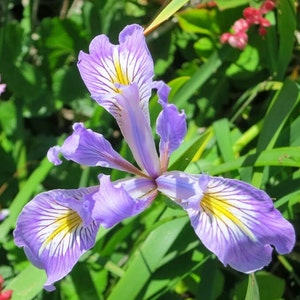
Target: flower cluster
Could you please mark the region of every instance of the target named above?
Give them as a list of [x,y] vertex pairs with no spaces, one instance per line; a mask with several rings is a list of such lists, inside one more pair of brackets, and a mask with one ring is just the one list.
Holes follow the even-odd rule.
[[[119,34],[119,45],[112,45],[104,34],[94,38],[89,47],[89,53],[80,52],[78,66],[81,76],[93,99],[115,118],[120,130],[132,153],[137,164],[133,164],[122,157],[101,134],[86,128],[83,123],[74,123],[73,132],[61,146],[54,146],[48,152],[48,159],[56,165],[62,164],[59,154],[66,159],[87,166],[98,166],[121,170],[133,176],[112,182],[109,175],[99,174],[100,185],[86,188],[52,190],[39,194],[24,207],[18,219],[14,235],[16,245],[23,247],[28,259],[36,266],[47,271],[47,280],[44,286],[47,291],[55,290],[54,283],[68,274],[82,254],[93,247],[99,226],[110,228],[125,219],[144,211],[154,200],[159,193],[163,193],[187,212],[196,234],[207,248],[217,255],[222,263],[242,272],[248,273],[262,268],[270,263],[273,247],[281,254],[290,252],[295,242],[295,235],[293,227],[274,207],[272,200],[265,192],[239,180],[214,177],[204,174],[190,174],[180,171],[168,171],[170,155],[180,146],[186,133],[186,121],[184,112],[180,112],[174,104],[168,103],[169,88],[163,81],[154,81],[154,65],[143,35],[143,28],[138,25],[129,25]],[[153,89],[157,91],[161,111],[156,120],[156,132],[160,138],[157,151],[151,129],[149,111],[149,100]]]
[[2,276],[0,274],[0,300],[7,300],[11,299],[13,291],[11,290],[2,291],[3,286],[2,288],[2,286],[4,282],[4,280]]
[[221,43],[229,43],[232,47],[237,48],[241,50],[245,48],[248,42],[248,36],[247,32],[250,27],[254,25],[258,25],[259,27],[258,31],[261,36],[265,36],[267,32],[266,28],[271,25],[269,21],[263,16],[267,13],[272,10],[275,6],[274,0],[266,0],[259,9],[252,7],[248,7],[244,9],[243,14],[244,18],[241,18],[235,22],[232,28],[233,33],[225,33],[221,35],[220,39]]

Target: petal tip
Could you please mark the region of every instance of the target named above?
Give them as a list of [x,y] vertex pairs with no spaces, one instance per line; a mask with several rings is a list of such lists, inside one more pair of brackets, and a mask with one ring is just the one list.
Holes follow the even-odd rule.
[[57,166],[58,165],[62,164],[62,162],[59,158],[58,156],[61,151],[61,147],[59,146],[55,146],[53,147],[52,147],[48,150],[47,155],[48,160],[52,163]]

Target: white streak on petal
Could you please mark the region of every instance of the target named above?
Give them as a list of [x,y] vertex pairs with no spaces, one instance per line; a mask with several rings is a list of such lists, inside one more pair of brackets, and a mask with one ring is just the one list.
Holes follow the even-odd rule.
[[270,263],[272,252],[272,245],[276,248],[277,252],[281,254],[287,253],[291,251],[295,242],[295,233],[291,224],[283,218],[279,211],[275,209],[272,200],[265,192],[239,180],[227,179],[219,177],[212,177],[202,174],[199,178],[199,182],[207,180],[207,186],[203,189],[204,195],[198,198],[198,208],[194,205],[185,207],[190,217],[192,225],[196,233],[206,247],[216,254],[220,260],[226,265],[228,264],[235,269],[242,272],[249,273],[261,269]]
[[86,206],[84,198],[97,191],[98,187],[93,187],[89,188],[82,188],[75,190],[53,190],[38,195],[24,207],[18,219],[14,235],[16,245],[23,248],[29,260],[36,266],[46,271],[48,278],[45,284],[45,289],[50,290],[54,289],[53,283],[61,279],[69,273],[81,255],[93,246],[99,225],[94,221],[90,217],[92,206]]

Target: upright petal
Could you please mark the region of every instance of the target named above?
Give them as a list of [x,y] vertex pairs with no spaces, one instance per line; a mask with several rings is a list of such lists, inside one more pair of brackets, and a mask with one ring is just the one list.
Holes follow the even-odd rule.
[[[110,112],[111,106],[113,106],[113,99],[116,94],[120,93],[120,89],[115,84],[128,85],[132,83],[136,83],[139,89],[142,102],[146,105],[151,95],[151,88],[148,87],[151,84],[154,73],[153,61],[147,47],[143,32],[143,27],[134,24],[125,27],[119,35],[119,45],[115,45],[111,44],[105,35],[100,35],[94,38],[91,43],[89,49],[90,55],[80,51],[78,65],[81,76],[92,96],[96,101]],[[145,106],[145,112],[147,115],[147,109]]]
[[159,146],[161,166],[162,172],[166,171],[168,167],[169,158],[172,152],[176,150],[179,147],[183,140],[187,130],[186,122],[186,118],[184,112],[179,113],[177,107],[173,104],[168,104],[168,99],[170,88],[165,82],[161,81],[154,81],[152,84],[152,88],[157,89],[158,101],[162,105],[162,110],[157,119],[156,124],[156,130],[161,139]]
[[68,274],[83,253],[90,249],[94,244],[99,225],[92,219],[91,214],[95,203],[87,196],[97,191],[97,187],[68,190],[54,190],[42,193],[38,195],[24,207],[18,219],[14,235],[16,246],[23,247],[28,259],[37,267],[45,270],[47,274],[47,280],[44,286],[46,290],[51,291],[55,289],[53,284]]
[[[116,184],[112,183],[108,175],[101,175],[100,178],[100,187],[97,193],[91,195],[92,199],[95,201],[95,205],[93,211],[92,217],[98,222],[102,225],[107,228],[111,227],[122,221],[126,218],[131,217],[138,214],[147,208],[153,199],[153,197],[148,197],[148,196],[137,199],[133,198],[127,191],[124,187],[121,182]],[[144,188],[144,184],[142,184],[142,189]],[[151,191],[149,189],[149,194]]]
[[163,109],[157,118],[157,122],[156,129],[161,139],[160,140],[159,147],[162,170],[166,172],[168,165],[168,161],[171,154],[174,151],[179,147],[182,142],[187,130],[186,121],[184,112],[179,113],[177,107],[173,104],[166,104],[161,102]]
[[186,208],[196,233],[207,248],[217,255],[224,265],[228,264],[233,268],[239,271],[247,273],[253,272],[262,268],[270,263],[272,254],[272,245],[276,248],[277,252],[281,254],[289,253],[293,248],[295,241],[295,233],[291,224],[283,218],[279,211],[275,209],[271,199],[264,191],[257,189],[246,183],[237,180],[201,175],[198,182],[207,182],[207,186],[204,194],[199,196],[197,208],[194,201],[193,206]]
[[82,123],[75,123],[73,126],[74,133],[66,139],[61,147],[56,146],[51,148],[48,152],[48,159],[56,165],[61,163],[61,160],[58,158],[59,152],[67,159],[86,166],[99,166],[112,168],[121,170],[135,174],[141,174],[141,171],[119,155],[112,147],[110,143],[100,134],[96,133],[89,129],[86,129]]
[[118,124],[123,135],[130,148],[137,163],[143,171],[145,171],[153,178],[157,177],[161,172],[160,164],[154,141],[150,125],[146,117],[143,112],[139,99],[140,99],[138,87],[135,83],[123,89],[122,94],[116,95],[117,104],[114,109],[114,113]]

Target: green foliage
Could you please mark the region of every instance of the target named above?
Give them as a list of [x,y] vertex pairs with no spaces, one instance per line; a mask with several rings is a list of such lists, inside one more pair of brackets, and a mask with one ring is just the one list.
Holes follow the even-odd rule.
[[[8,85],[0,100],[0,208],[9,208],[10,214],[0,225],[0,274],[4,276],[7,284],[6,288],[14,290],[13,299],[125,299],[259,299],[263,300],[282,299],[299,299],[300,279],[299,267],[300,197],[300,152],[299,41],[295,40],[299,30],[299,14],[293,0],[277,0],[277,10],[266,15],[272,24],[263,38],[254,30],[249,33],[249,43],[243,51],[220,44],[219,39],[241,15],[249,0],[215,0],[217,6],[209,6],[205,0],[200,6],[193,1],[172,1],[163,10],[158,1],[121,0],[65,1],[21,1],[7,0],[0,4],[0,81]],[[140,215],[129,219],[109,230],[100,229],[95,247],[86,253],[68,276],[59,283],[56,291],[50,294],[42,290],[46,274],[29,264],[23,252],[14,245],[12,231],[22,207],[39,192],[56,188],[73,188],[97,184],[98,173],[110,173],[113,179],[124,177],[123,172],[83,167],[67,162],[55,168],[45,158],[48,148],[59,143],[70,133],[72,122],[83,121],[91,128],[103,134],[126,159],[133,160],[130,151],[118,136],[119,132],[114,120],[90,98],[77,70],[76,63],[79,51],[87,51],[90,40],[97,34],[107,33],[113,42],[117,42],[118,32],[129,23],[149,24],[160,10],[160,16],[148,29],[147,41],[154,60],[157,78],[168,81],[172,88],[169,101],[186,111],[188,130],[184,143],[171,157],[170,168],[240,179],[266,190],[274,200],[274,204],[293,224],[298,233],[296,249],[286,257],[274,256],[273,262],[264,270],[248,276],[224,267],[197,239],[184,212],[160,195],[153,205]],[[154,96],[150,103],[152,125],[160,109]],[[249,1],[257,6],[262,1]]]

